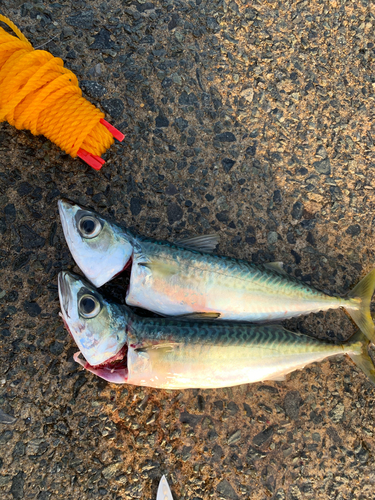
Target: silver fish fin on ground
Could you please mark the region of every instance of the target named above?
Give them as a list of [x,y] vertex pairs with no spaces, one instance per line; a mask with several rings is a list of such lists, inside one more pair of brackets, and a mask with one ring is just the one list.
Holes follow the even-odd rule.
[[184,247],[188,249],[204,252],[210,253],[215,249],[219,242],[220,236],[217,234],[208,234],[210,235],[205,235],[177,240],[174,241],[176,245]]
[[287,275],[287,273],[284,269],[283,266],[283,262],[270,262],[262,265],[266,268],[284,275]]
[[134,251],[133,255],[133,259],[137,261],[140,265],[145,265],[151,261],[151,259],[147,256],[143,254],[141,249],[135,248]]
[[348,354],[352,360],[364,373],[372,384],[375,385],[375,367],[373,362],[368,352],[368,347],[369,343],[368,340],[362,332],[358,331],[350,340],[351,342],[356,343],[360,343],[362,347],[362,354]]
[[157,494],[156,500],[173,500],[173,496],[172,495],[167,481],[164,475],[163,475],[160,481],[158,489]]
[[371,316],[370,309],[371,298],[375,290],[375,268],[363,278],[347,296],[359,302],[359,308],[352,308],[349,306],[345,306],[345,309],[359,328],[367,337],[371,342],[375,342],[375,326]]
[[191,313],[182,315],[174,316],[175,319],[183,319],[190,320],[194,319],[205,320],[214,320],[219,318],[221,314],[217,312],[195,312]]

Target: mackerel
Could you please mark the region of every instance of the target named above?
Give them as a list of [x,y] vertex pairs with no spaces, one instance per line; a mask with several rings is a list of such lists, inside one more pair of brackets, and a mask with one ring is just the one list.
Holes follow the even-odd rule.
[[126,295],[126,304],[140,307],[167,316],[190,315],[193,319],[195,312],[200,317],[206,316],[223,320],[262,322],[280,320],[329,309],[344,308],[359,327],[372,342],[375,337],[375,328],[370,312],[370,304],[375,286],[375,270],[371,271],[346,297],[332,297],[288,275],[275,263],[264,265],[256,265],[245,261],[207,253],[217,245],[217,236],[208,235],[172,243],[136,235],[90,210],[64,199],[58,202],[63,229],[66,240],[74,259],[84,274],[94,285],[99,287],[127,269],[130,274],[130,280]]
[[331,356],[347,353],[375,385],[375,370],[367,351],[368,341],[360,331],[355,335],[352,341],[345,344],[337,345],[289,331],[278,325],[260,325],[197,320],[188,321],[174,318],[142,318],[136,315],[126,306],[114,304],[107,300],[91,285],[76,275],[66,271],[59,273],[58,281],[60,302],[63,320],[80,350],[73,358],[86,369],[111,382],[170,389],[199,388],[217,388],[268,380],[283,380],[288,373]]

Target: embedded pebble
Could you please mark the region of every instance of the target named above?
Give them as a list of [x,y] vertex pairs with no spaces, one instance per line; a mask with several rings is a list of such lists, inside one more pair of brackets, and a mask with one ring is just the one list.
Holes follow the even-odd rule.
[[0,407],[0,424],[13,424],[15,423],[17,419],[14,417],[5,413]]

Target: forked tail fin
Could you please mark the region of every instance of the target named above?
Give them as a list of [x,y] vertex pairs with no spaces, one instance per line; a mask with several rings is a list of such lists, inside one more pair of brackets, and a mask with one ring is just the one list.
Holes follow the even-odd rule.
[[375,367],[373,362],[371,358],[368,353],[368,349],[369,341],[361,331],[358,331],[350,340],[350,344],[354,346],[359,343],[361,344],[362,352],[357,354],[348,354],[353,361],[364,373],[372,384],[375,385]]
[[371,342],[375,342],[375,326],[371,316],[370,309],[371,298],[375,290],[375,268],[363,278],[348,295],[348,297],[358,301],[358,307],[350,307],[350,305],[344,306],[347,311],[355,323]]

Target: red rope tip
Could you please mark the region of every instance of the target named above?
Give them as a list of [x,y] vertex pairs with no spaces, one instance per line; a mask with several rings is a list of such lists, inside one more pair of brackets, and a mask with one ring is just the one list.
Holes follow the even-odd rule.
[[[101,157],[90,153],[85,150],[81,148],[77,151],[77,156],[79,157],[94,169],[96,170],[100,170],[105,162]],[[99,122],[108,129],[107,130],[112,134],[112,136],[116,139],[121,142],[126,137],[119,130],[112,126],[112,125],[102,118]]]
[[100,170],[105,162],[101,157],[92,154],[80,148],[77,153],[78,158],[79,157],[90,166],[94,169],[96,170]]
[[107,120],[102,119],[101,118],[100,123],[105,126],[115,139],[116,139],[121,142],[122,142],[125,137],[125,135],[121,133],[121,132],[106,121]]

